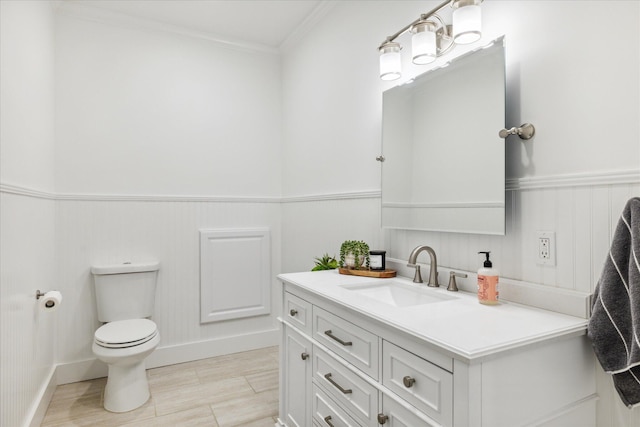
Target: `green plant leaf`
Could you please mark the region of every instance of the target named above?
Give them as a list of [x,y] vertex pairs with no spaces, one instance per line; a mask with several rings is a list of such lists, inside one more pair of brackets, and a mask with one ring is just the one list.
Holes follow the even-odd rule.
[[335,257],[330,256],[326,252],[321,258],[315,257],[315,267],[313,267],[311,271],[329,270],[334,269],[338,267],[338,262]]

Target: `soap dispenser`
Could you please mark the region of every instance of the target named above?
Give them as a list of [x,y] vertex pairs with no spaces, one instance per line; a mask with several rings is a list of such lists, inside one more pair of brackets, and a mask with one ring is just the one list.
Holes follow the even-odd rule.
[[498,288],[499,274],[498,270],[493,268],[492,263],[489,257],[491,252],[487,251],[482,251],[477,253],[482,253],[486,255],[486,259],[484,262],[483,267],[478,270],[477,277],[478,300],[481,304],[492,305],[499,304],[499,292]]

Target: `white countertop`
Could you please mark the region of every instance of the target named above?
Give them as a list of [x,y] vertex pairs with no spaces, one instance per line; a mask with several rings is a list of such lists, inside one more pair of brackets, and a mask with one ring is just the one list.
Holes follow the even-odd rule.
[[[470,361],[524,345],[566,335],[580,335],[585,333],[588,320],[509,302],[503,302],[494,306],[480,304],[475,294],[447,291],[445,287],[433,288],[415,284],[409,279],[402,277],[383,279],[338,274],[337,270],[293,273],[277,275],[280,280],[345,306],[367,316],[390,325],[439,347],[454,356]],[[426,290],[452,299],[430,304],[401,307],[393,306],[350,290],[344,286],[368,283],[383,283],[396,280],[412,287],[418,286]]]

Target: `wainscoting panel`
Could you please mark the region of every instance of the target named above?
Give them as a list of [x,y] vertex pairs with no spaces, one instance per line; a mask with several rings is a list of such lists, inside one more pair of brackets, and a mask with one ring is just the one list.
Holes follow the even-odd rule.
[[[275,276],[280,268],[281,207],[279,203],[255,201],[222,201],[208,200],[198,201],[162,198],[139,200],[94,200],[88,197],[77,198],[56,201],[57,257],[59,287],[65,296],[65,310],[59,309],[58,348],[57,363],[64,364],[94,360],[91,348],[94,332],[100,324],[97,320],[93,279],[90,273],[91,264],[142,260],[151,258],[160,261],[155,309],[152,319],[157,323],[162,338],[159,349],[219,341],[225,338],[252,336],[262,332],[269,334],[278,328],[274,313],[210,323],[200,324],[200,250],[199,229],[269,228],[271,237],[270,281],[265,286],[270,287],[272,313],[277,312],[280,305],[275,289],[278,285]],[[227,287],[232,290],[237,284],[233,277],[228,277]]]
[[0,426],[19,426],[28,425],[31,419],[42,419],[38,404],[43,398],[48,402],[53,390],[50,386],[55,364],[56,329],[58,320],[69,307],[64,299],[59,309],[52,312],[45,312],[39,309],[35,296],[37,288],[43,291],[56,289],[54,254],[55,236],[54,223],[55,201],[36,197],[0,192],[0,228],[2,236],[0,250]]
[[268,228],[252,229],[200,230],[200,307],[201,323],[206,323],[269,314],[271,294],[270,289],[271,276],[270,263],[270,233]]
[[283,240],[283,257],[282,272],[308,271],[314,267],[314,258],[319,257],[326,253],[339,259],[340,246],[346,240],[363,240],[367,242],[371,249],[385,249],[383,244],[380,226],[380,197],[379,192],[366,197],[347,199],[307,200],[285,201],[282,206]]
[[[640,183],[613,184],[547,188],[512,189],[507,192],[507,235],[497,236],[392,230],[385,230],[387,256],[406,260],[413,247],[424,244],[431,246],[436,250],[439,266],[475,272],[482,264],[483,256],[476,253],[479,251],[490,251],[494,266],[500,271],[501,277],[549,286],[590,293],[594,289],[610,246],[612,236],[625,203],[630,198],[640,196]],[[536,263],[536,231],[554,231],[556,238],[556,266],[541,266]],[[446,279],[441,277],[439,282],[443,283]]]

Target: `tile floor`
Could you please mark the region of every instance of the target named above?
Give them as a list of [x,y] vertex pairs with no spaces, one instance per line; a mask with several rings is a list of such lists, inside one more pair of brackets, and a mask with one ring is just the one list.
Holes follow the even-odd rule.
[[133,411],[118,414],[105,411],[102,406],[102,394],[107,378],[62,385],[57,387],[41,427],[62,426],[118,426],[135,427],[190,426],[229,427],[233,426],[254,427],[274,427],[278,409],[278,347],[270,347],[251,351],[147,370],[152,398],[144,405]]

